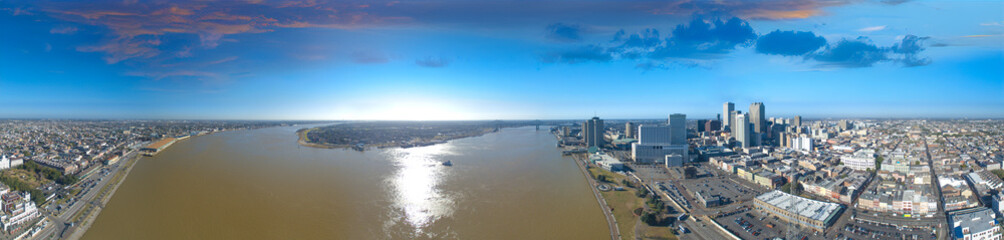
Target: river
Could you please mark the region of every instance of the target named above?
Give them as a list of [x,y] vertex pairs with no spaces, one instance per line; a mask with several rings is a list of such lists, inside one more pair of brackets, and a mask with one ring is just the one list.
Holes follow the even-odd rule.
[[[453,140],[444,144],[404,149],[383,149],[360,152],[351,150],[310,148],[298,145],[295,130],[310,126],[292,126],[218,133],[179,142],[154,157],[142,158],[85,235],[83,239],[609,239],[609,234],[604,217],[585,179],[571,158],[563,157],[555,146],[556,139],[546,131],[536,131],[533,127],[511,128],[477,137]],[[455,164],[450,168],[439,163],[448,160]]]

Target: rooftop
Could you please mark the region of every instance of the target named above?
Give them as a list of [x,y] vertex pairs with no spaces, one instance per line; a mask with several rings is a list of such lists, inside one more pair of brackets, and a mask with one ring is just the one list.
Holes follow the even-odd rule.
[[826,222],[835,217],[837,213],[842,207],[840,204],[818,201],[804,198],[785,193],[778,190],[775,190],[756,197],[757,199],[781,209],[789,209],[793,212],[810,219]]

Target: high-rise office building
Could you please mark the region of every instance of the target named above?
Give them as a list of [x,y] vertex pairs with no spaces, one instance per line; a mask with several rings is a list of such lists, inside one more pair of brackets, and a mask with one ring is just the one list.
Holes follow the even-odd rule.
[[765,117],[765,108],[763,102],[755,102],[750,105],[749,114],[749,119],[748,119],[753,126],[753,132],[762,134],[766,131],[767,123]]
[[699,132],[704,132],[705,130],[705,128],[704,127],[709,120],[705,119],[698,119],[697,122],[697,126],[696,131]]
[[[730,113],[730,120],[729,118],[730,123],[734,124],[737,116],[742,114],[744,112],[736,110]],[[730,131],[732,128],[732,126],[729,126]]]
[[597,117],[595,117],[583,123],[583,134],[586,147],[602,147],[605,145],[604,134],[604,127],[603,120]]
[[838,126],[841,131],[844,131],[853,129],[853,123],[850,122],[846,120],[841,120],[838,122]]
[[671,114],[667,125],[643,124],[638,127],[638,142],[632,144],[632,158],[639,163],[653,163],[662,162],[669,167],[682,165],[684,162],[689,161],[689,145],[686,139],[686,116],[683,114]]
[[638,127],[639,144],[650,145],[668,145],[672,144],[672,130],[670,126],[659,125],[651,124],[643,124]]
[[730,126],[734,117],[733,113],[734,109],[734,103],[730,102],[727,102],[723,104],[723,113],[722,117],[724,118],[722,121],[722,131],[726,130],[726,128]]
[[627,138],[636,138],[637,130],[637,126],[636,124],[631,122],[627,122],[625,125],[625,131],[624,131],[626,139]]
[[802,121],[801,116],[797,116],[797,114],[794,118],[794,122],[791,124],[796,127],[801,127]]
[[671,128],[671,136],[672,144],[687,144],[686,115],[680,113],[670,114],[669,120],[669,124]]
[[719,120],[709,120],[711,121],[707,121],[704,126],[699,126],[699,127],[704,127],[706,132],[710,132],[721,129],[721,121]]
[[748,115],[744,114],[736,114],[736,117],[733,126],[731,127],[732,135],[740,145],[743,148],[749,148],[751,143],[750,138],[750,125],[747,120]]

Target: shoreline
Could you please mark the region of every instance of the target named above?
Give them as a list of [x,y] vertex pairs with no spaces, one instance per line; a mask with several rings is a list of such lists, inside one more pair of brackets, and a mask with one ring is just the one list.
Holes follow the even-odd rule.
[[[475,134],[459,136],[447,139],[433,140],[424,140],[420,143],[416,143],[406,146],[405,144],[397,143],[393,144],[387,143],[368,145],[363,146],[360,151],[369,149],[400,148],[423,147],[446,143],[453,140],[475,137],[483,136],[491,133],[495,133],[501,131],[501,129],[497,129],[493,130],[486,130]],[[353,149],[357,146],[346,144],[332,144],[314,143],[306,141],[306,135],[312,130],[318,127],[313,127],[309,128],[298,129],[296,132],[298,138],[297,143],[302,146],[315,148],[328,149]]]
[[[88,205],[78,211],[84,211],[90,209],[84,216],[80,216],[81,220],[78,227],[69,229],[65,229],[62,231],[71,231],[66,239],[81,239],[97,219],[103,209],[107,207],[108,202],[112,199],[119,188],[126,181],[128,176],[136,165],[144,158],[154,156],[145,156],[140,153],[140,150],[134,150],[134,156],[128,159],[124,160],[126,165],[117,171],[111,180],[116,180],[113,178],[121,176],[116,182],[109,182],[97,193],[98,195],[93,197],[90,201],[98,200],[101,205]],[[246,130],[256,130],[254,129],[234,129],[230,130],[219,131],[187,137],[181,140],[189,140],[197,137],[213,135],[217,133]],[[159,152],[168,150],[171,147],[167,147]],[[74,213],[71,218],[78,213]],[[58,221],[58,216],[49,216],[56,217]]]
[[125,181],[133,169],[143,157],[142,155],[138,155],[129,160],[126,167],[121,174],[121,179],[112,185],[108,191],[104,196],[98,196],[101,206],[95,208],[92,212],[86,216],[85,215],[80,227],[71,234],[68,239],[81,239],[97,219],[101,212],[107,205],[107,204],[112,198],[118,189]]

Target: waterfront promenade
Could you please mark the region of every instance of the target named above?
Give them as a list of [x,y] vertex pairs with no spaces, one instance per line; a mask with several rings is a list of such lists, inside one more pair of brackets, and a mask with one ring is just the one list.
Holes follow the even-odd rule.
[[594,178],[592,178],[586,167],[584,162],[578,159],[573,157],[574,160],[581,171],[582,171],[583,175],[588,181],[590,188],[594,195],[600,207],[603,211],[605,217],[607,221],[611,239],[616,240],[621,239],[621,235],[615,218],[608,205],[602,195],[597,189],[599,185]]

